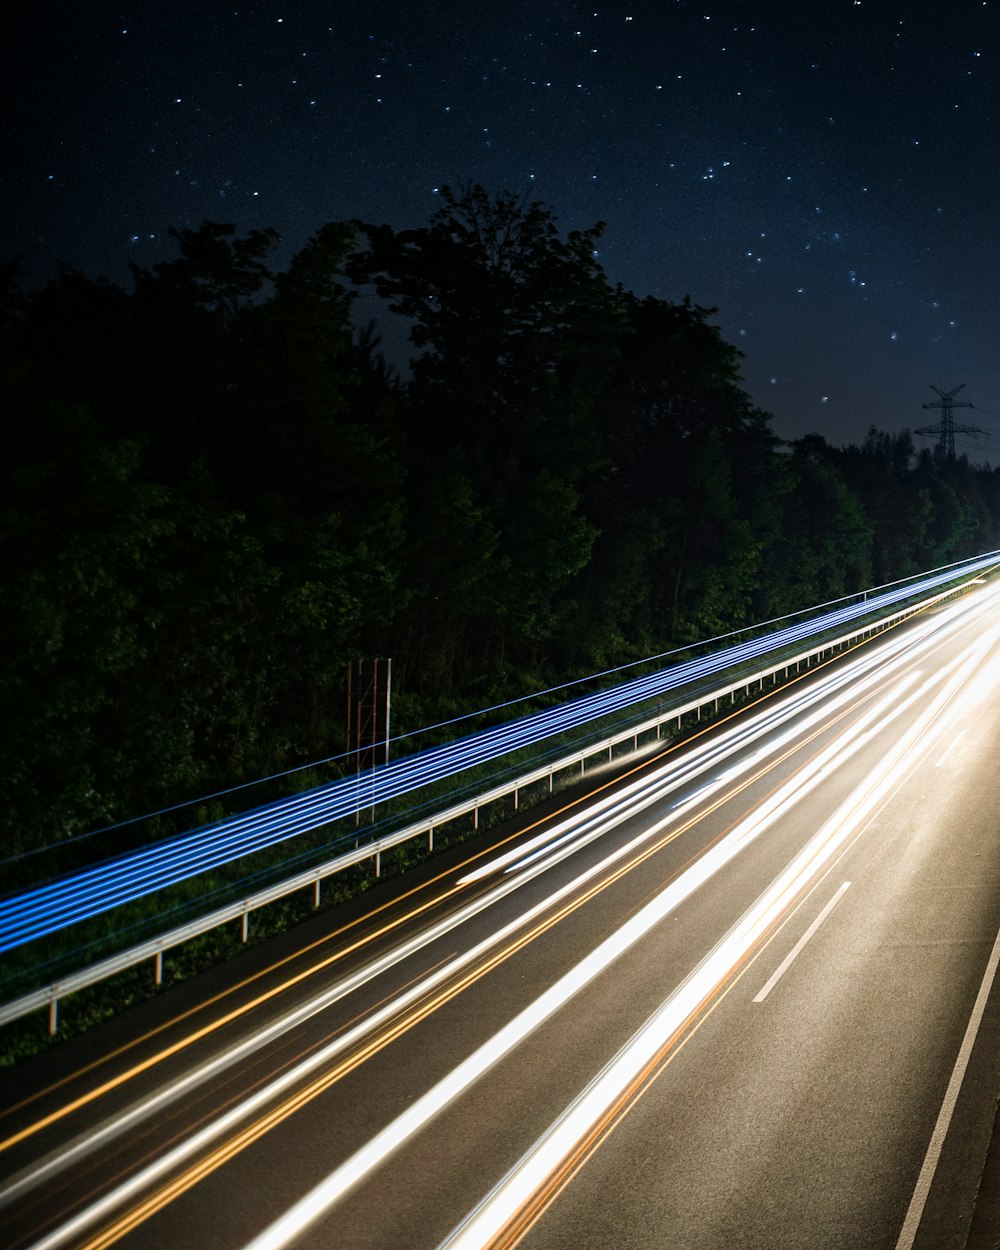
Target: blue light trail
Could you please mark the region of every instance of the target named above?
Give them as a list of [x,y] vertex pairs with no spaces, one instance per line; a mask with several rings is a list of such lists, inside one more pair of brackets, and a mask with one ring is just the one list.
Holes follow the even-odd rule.
[[903,601],[998,564],[1000,553],[994,552],[913,583],[756,638],[448,743],[390,762],[358,778],[345,778],[177,836],[169,841],[114,858],[0,901],[0,949],[1,953],[296,836],[570,730],[720,672],[732,666],[802,642],[864,616],[884,611]]

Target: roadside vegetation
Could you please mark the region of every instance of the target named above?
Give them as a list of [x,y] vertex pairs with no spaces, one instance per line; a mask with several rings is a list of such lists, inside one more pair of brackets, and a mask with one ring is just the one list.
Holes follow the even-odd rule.
[[[330,222],[283,268],[274,263],[279,236],[211,223],[174,233],[177,258],[133,273],[129,289],[64,267],[42,291],[22,292],[12,263],[0,275],[0,714],[1,718],[0,890],[4,892],[193,824],[191,809],[124,826],[131,818],[324,759],[330,777],[345,746],[346,666],[359,655],[393,657],[393,732],[405,735],[420,727],[1000,546],[1000,472],[915,447],[910,435],[872,431],[862,446],[834,447],[817,435],[785,444],[742,388],[739,352],[723,340],[707,307],[640,297],[611,284],[595,258],[602,226],[563,235],[546,205],[476,187],[445,192],[430,223],[403,231],[361,222]],[[386,360],[370,317],[403,325],[412,347],[403,370]],[[244,804],[247,796],[222,796],[193,811],[205,820]],[[306,769],[277,786],[316,784],[318,773]]]

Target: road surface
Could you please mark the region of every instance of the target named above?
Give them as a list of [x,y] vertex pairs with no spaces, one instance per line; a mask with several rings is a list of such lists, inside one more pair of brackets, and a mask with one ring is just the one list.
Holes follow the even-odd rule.
[[678,747],[602,776],[503,834],[477,840],[349,907],[328,914],[5,1076],[0,1087],[0,1225],[10,1247],[248,1248],[554,1247],[818,1248],[964,1246],[968,1240],[997,1100],[997,993],[989,994],[1000,945],[1000,587],[985,586],[816,671]]

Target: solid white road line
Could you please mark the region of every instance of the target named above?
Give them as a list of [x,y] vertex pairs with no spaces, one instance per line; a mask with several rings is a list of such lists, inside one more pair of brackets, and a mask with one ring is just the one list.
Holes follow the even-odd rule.
[[1000,933],[998,933],[973,1008],[911,1200],[896,1246],[896,1250],[910,1250],[914,1242],[969,1061],[1000,961]]

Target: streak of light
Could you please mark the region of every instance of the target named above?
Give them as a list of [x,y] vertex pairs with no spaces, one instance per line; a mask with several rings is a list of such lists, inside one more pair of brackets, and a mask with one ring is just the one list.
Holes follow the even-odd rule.
[[[129,1128],[136,1118],[146,1118],[192,1089],[304,1021],[374,977],[400,959],[412,954],[415,947],[408,943],[284,1016],[266,1028],[255,1030],[250,1037],[124,1112],[119,1113],[103,1127],[87,1134],[77,1145],[14,1183],[0,1188],[0,1207],[18,1194],[25,1186],[38,1184],[54,1166],[64,1166],[79,1154],[93,1149],[97,1144]],[[90,1103],[249,1012],[419,915],[423,910],[440,904],[459,891],[457,886],[344,947],[260,995],[97,1086],[0,1141],[1,1153]],[[432,930],[435,939],[454,925]]]
[[104,862],[0,901],[0,953],[4,952],[300,834],[521,749],[780,648],[796,644],[955,580],[958,576],[983,570],[997,564],[996,552],[965,565],[960,573],[953,568],[912,585],[892,590],[863,601],[606,690],[381,766],[364,779],[361,794],[355,778],[342,779],[318,788],[188,832],[170,840]]
[[[599,945],[476,1050],[249,1243],[244,1250],[280,1250],[302,1233],[401,1145],[424,1126],[660,922],[791,807],[808,787],[797,777],[786,784]],[[838,752],[844,758],[854,754],[866,736],[892,721],[917,695],[887,712],[899,693],[897,689],[867,712],[863,725],[853,725],[813,761],[812,777],[824,776]],[[784,910],[801,887],[798,880],[803,860],[813,865],[811,877],[824,861],[813,840],[794,861],[796,890],[782,884],[780,910]],[[700,971],[690,977],[668,1002],[688,1002],[692,991],[686,987],[702,985]],[[943,673],[928,680],[919,694],[943,680]],[[774,921],[769,909],[765,909],[768,925]],[[683,1018],[692,1013],[688,1006]],[[511,1180],[512,1189],[521,1189]]]
[[[164,1154],[36,1243],[34,1250],[56,1250],[229,1133],[237,1134],[120,1217],[88,1243],[88,1250],[103,1250],[310,1101],[481,976],[604,889],[635,865],[621,862],[679,819],[672,811],[606,857],[467,952],[444,964],[377,1012]],[[896,681],[890,692],[845,733],[800,769],[796,777],[773,794],[758,810],[676,879],[671,911],[795,803],[828,771],[838,751],[843,760],[860,748],[870,732],[887,727],[911,702],[913,695],[890,712],[889,707],[917,677],[912,672]],[[486,965],[467,973],[456,986],[446,983],[535,918],[552,909],[553,903],[577,891],[588,880],[596,881],[588,894],[567,904],[562,913],[542,919],[534,932],[520,935],[509,949],[490,956]],[[356,1045],[363,1048],[357,1055],[349,1054],[250,1125],[239,1130],[239,1123]],[[506,890],[549,867],[543,864],[519,878],[506,880],[500,889]],[[690,824],[668,833],[666,841],[681,835]],[[445,987],[429,1004],[426,996],[439,986]],[[643,859],[660,849],[656,846],[642,850]],[[364,1040],[384,1026],[386,1033]],[[609,879],[605,875],[616,864],[620,865]],[[400,1018],[403,1008],[412,1008],[410,1015]]]
[[[33,1246],[33,1250],[53,1250],[84,1230],[236,1127],[242,1120],[343,1052],[364,1042],[364,1049],[347,1057],[277,1108],[270,1111],[139,1205],[87,1243],[86,1250],[107,1247],[282,1121],[474,982],[615,882],[690,826],[686,825],[668,835],[660,844],[642,850],[638,859],[619,866],[609,877],[596,881],[585,894],[565,904],[559,912],[541,920],[534,930],[515,938],[510,946],[455,982],[455,975],[513,933],[529,919],[551,908],[553,900],[577,891],[583,878],[598,877],[613,863],[648,839],[648,833],[641,834],[624,847],[466,953],[435,969],[405,994],[394,998],[390,1004],[329,1044],[189,1138]],[[367,1043],[364,1037],[385,1024],[387,1031]],[[426,1000],[430,991],[451,980],[434,1000]],[[410,1015],[397,1019],[404,1009],[413,1005]]]
[[[0,1140],[0,1152],[84,1106],[271,999],[303,980],[324,970],[347,955],[413,921],[429,909],[444,903],[452,895],[449,891],[398,916],[381,927],[367,932],[355,942],[219,1018],[122,1073],[117,1075],[6,1140]],[[290,963],[333,941],[391,908],[438,885],[457,869],[449,868],[289,955],[272,963],[214,996],[175,1016],[120,1047],[14,1104],[0,1109],[0,1121],[17,1111],[170,1029],[252,984],[276,972]],[[616,778],[602,783],[592,790],[571,800],[563,808],[502,839],[498,845],[518,839],[526,832],[589,802],[593,797],[617,785],[623,778]],[[644,771],[658,760],[676,754],[685,744],[672,744],[651,760],[645,760],[624,773],[625,778]],[[490,854],[495,847],[473,853],[456,871]]]
[[[928,750],[929,740],[948,705],[953,702],[1000,631],[994,630],[990,637],[969,652],[945,686],[858,787],[709,954],[469,1215],[441,1244],[438,1250],[477,1250],[514,1246],[547,1208],[560,1187],[558,1173],[567,1158],[576,1151],[639,1073],[660,1061],[704,1007],[746,959],[751,950],[853,834],[861,830]],[[262,1243],[250,1242],[254,1250],[274,1250],[288,1242]]]
[[[635,770],[640,776],[623,787],[611,781],[561,810],[570,814],[560,821],[540,821],[544,832],[459,879],[458,886],[476,882],[538,847],[537,855],[554,849],[560,842],[575,836],[574,851],[653,804],[673,790],[852,682],[852,688],[801,724],[779,736],[702,789],[713,793],[802,736],[805,730],[857,697],[859,676],[878,670],[860,690],[890,674],[929,641],[938,642],[943,629],[941,620],[924,622],[922,627],[870,656],[862,653],[844,670],[827,676],[804,691],[783,694],[778,706],[770,706],[746,719],[733,716],[734,724],[676,760],[677,746],[662,753],[666,761],[651,772],[649,760]],[[348,979],[204,1064],[113,1119],[26,1176],[0,1190],[0,1206],[82,1154],[125,1131],[137,1120],[146,1118],[317,1013],[396,962],[407,957],[509,893],[504,888],[453,914],[442,929],[436,925],[371,966],[364,980]],[[456,892],[454,888],[432,900],[424,901],[318,962],[82,1094],[0,1142],[0,1153],[82,1108],[302,982],[445,902]],[[678,818],[690,809],[696,796],[689,796],[675,807]],[[613,790],[584,809],[583,802],[602,791]],[[515,866],[522,867],[535,858],[530,854]],[[356,921],[330,936],[336,937],[352,928]],[[427,884],[437,884],[446,874],[441,874]],[[284,960],[266,970],[274,971]]]
[[778,752],[783,746],[801,736],[804,729],[826,718],[827,712],[855,699],[859,675],[878,669],[871,681],[876,682],[892,669],[887,657],[906,651],[902,661],[907,663],[915,645],[912,637],[894,640],[896,645],[873,656],[862,655],[841,672],[827,675],[822,681],[747,718],[743,716],[723,737],[706,740],[679,762],[641,776],[636,781],[561,820],[548,822],[539,834],[492,859],[460,878],[459,885],[473,884],[498,871],[510,871],[533,862],[538,855],[545,854],[575,837],[577,847],[591,824],[603,829],[602,816],[611,806],[619,809],[635,797],[634,812],[658,802],[730,755],[768,734],[806,709],[829,699],[834,691],[851,685],[845,696],[827,703],[812,717],[761,747],[757,752],[677,802],[676,809],[689,807],[695,800],[718,791],[720,786],[744,774],[762,760]]
[[[835,690],[857,682],[858,676],[875,668],[883,677],[899,665],[908,663],[925,649],[936,646],[951,633],[965,626],[969,605],[965,603],[954,605],[942,615],[928,619],[906,635],[896,639],[872,655],[860,654],[848,666],[793,696],[794,702],[769,706],[748,720],[741,720],[735,731],[742,735],[734,746],[743,747],[789,718],[792,711],[798,712],[827,698]],[[608,805],[619,802],[639,789],[660,783],[661,774],[646,774],[630,788],[617,789],[614,794],[558,822],[549,822],[536,837],[488,861],[460,879],[460,884],[471,884],[497,871],[505,871],[533,861],[536,856],[574,836],[580,846],[593,839],[584,836],[587,822],[595,820]],[[666,784],[651,801],[659,801],[661,796],[706,770],[703,763],[733,753],[727,737],[716,749],[715,739],[704,743],[677,768],[678,785]],[[743,773],[755,762],[766,757],[799,733],[800,728],[794,728],[760,749],[752,759],[739,763],[703,788],[704,793],[717,791],[719,784]],[[697,795],[690,795],[677,804],[686,809]],[[821,709],[809,724],[819,720],[825,715]],[[831,709],[842,704],[843,699],[827,705]]]
[[[915,678],[917,674],[911,672],[906,680],[902,683],[897,683],[893,692],[887,700],[883,700],[883,702],[869,712],[864,723],[869,724],[877,723],[879,728],[883,728],[889,721],[882,716],[885,710],[888,702],[899,695],[907,682],[912,682]],[[821,758],[819,764],[814,763],[812,769],[812,776],[817,778],[827,771],[830,763],[830,758],[828,757]],[[875,730],[866,730],[865,733],[858,732],[864,727],[860,725],[852,726],[851,734],[858,735],[854,738],[855,750],[865,740],[866,734],[869,734]],[[627,851],[631,849],[635,844],[650,836],[651,832],[657,831],[657,827],[654,827],[653,830],[647,830],[636,839],[631,844],[615,854],[612,858],[618,858]],[[216,1153],[214,1166],[218,1166],[218,1163],[223,1161],[231,1155],[232,1151],[227,1151],[227,1147],[221,1147]],[[898,708],[892,715],[893,718],[908,706],[916,696],[912,696],[905,704]],[[595,866],[592,872],[596,872],[605,869],[610,861],[610,859],[605,861],[600,865]],[[276,1113],[272,1113],[266,1118],[268,1121],[268,1128],[279,1120],[272,1118]],[[800,771],[798,782],[799,791],[801,796],[804,772]],[[203,1171],[199,1173],[199,1169],[197,1168],[192,1171],[193,1179],[189,1182],[192,1183],[199,1177],[194,1173],[204,1174]],[[399,1000],[395,1000],[394,1006],[396,1010],[401,1010],[401,1004]],[[566,889],[571,889],[579,885],[579,878],[578,881],[570,884]],[[880,672],[881,677],[886,677],[886,668],[884,665]],[[294,1107],[280,1115],[280,1118],[284,1118],[284,1116],[291,1113]],[[757,752],[754,760],[759,760],[762,756],[761,752]],[[427,990],[428,982],[426,981],[421,983],[424,989]],[[662,824],[670,823],[671,816]],[[679,830],[670,836],[675,836],[683,830]],[[144,1180],[148,1181],[151,1177],[147,1174]],[[524,923],[525,918],[521,917],[519,922]],[[277,1096],[273,1088],[270,1094]],[[247,1108],[244,1104],[244,1114],[247,1114]],[[935,681],[941,678],[932,679],[931,685]],[[317,1084],[316,1092],[321,1092]],[[121,1198],[121,1191],[118,1191],[118,1197]],[[249,1141],[251,1137],[247,1136],[245,1140]],[[231,1126],[226,1124],[226,1131]],[[912,659],[912,655],[908,655],[908,659]],[[551,905],[551,899],[546,901]],[[302,1071],[301,1068],[299,1071],[301,1076]],[[281,1109],[277,1109],[279,1114]],[[204,1145],[202,1141],[199,1145]],[[731,776],[727,779],[732,780]],[[547,863],[544,867],[548,867]],[[860,700],[855,701],[860,703]],[[324,1083],[324,1088],[327,1087]],[[707,745],[713,745],[710,743]],[[764,754],[770,754],[768,752]],[[542,927],[547,927],[547,925]]]

